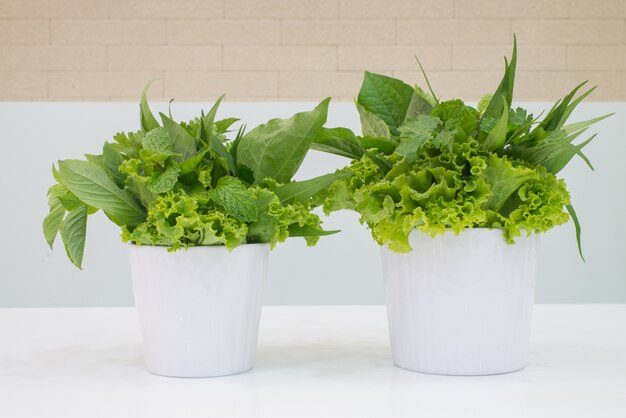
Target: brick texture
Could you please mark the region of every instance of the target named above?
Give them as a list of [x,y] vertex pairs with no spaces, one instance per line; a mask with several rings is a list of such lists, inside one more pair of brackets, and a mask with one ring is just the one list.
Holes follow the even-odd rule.
[[143,85],[155,78],[150,98],[209,101],[225,92],[230,100],[318,100],[331,95],[336,100],[349,100],[357,95],[364,69],[394,75],[410,83],[425,84],[414,57],[421,60],[437,93],[444,98],[460,97],[470,101],[494,90],[501,78],[505,55],[510,55],[513,36],[518,35],[519,57],[516,96],[517,100],[554,100],[585,79],[598,86],[590,100],[626,100],[626,0],[523,0],[283,0],[23,0],[0,0],[0,101],[64,100],[137,100]]

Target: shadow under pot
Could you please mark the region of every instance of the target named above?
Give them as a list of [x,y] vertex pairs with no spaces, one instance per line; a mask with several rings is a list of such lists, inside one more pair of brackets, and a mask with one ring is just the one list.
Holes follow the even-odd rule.
[[263,284],[266,278],[269,249],[269,244],[246,244],[229,251],[223,246],[199,246],[168,253],[167,247],[130,245],[130,257],[134,296],[142,335],[146,366],[149,371],[158,375],[177,377],[213,377],[240,373],[252,369],[256,349],[262,298]]
[[507,244],[499,229],[474,228],[466,230],[458,235],[447,233],[434,238],[420,231],[413,231],[409,240],[413,252],[403,254],[394,253],[386,248],[382,248],[383,273],[385,281],[388,318],[394,364],[402,368],[425,373],[452,375],[484,375],[505,373],[523,369],[527,364],[539,240],[536,234],[516,238],[514,244]]

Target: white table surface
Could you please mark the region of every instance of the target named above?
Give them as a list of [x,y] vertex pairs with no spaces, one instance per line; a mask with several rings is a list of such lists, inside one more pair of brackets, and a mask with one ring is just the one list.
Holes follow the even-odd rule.
[[0,309],[0,417],[217,417],[319,418],[338,417],[493,417],[504,418],[527,417],[626,417],[626,305],[536,305],[529,366],[524,371],[504,375],[477,377],[434,376],[406,371],[392,366],[384,306],[264,307],[255,369],[250,372],[234,376],[209,379],[180,379],[155,376],[144,369],[136,315],[133,308],[9,309]]

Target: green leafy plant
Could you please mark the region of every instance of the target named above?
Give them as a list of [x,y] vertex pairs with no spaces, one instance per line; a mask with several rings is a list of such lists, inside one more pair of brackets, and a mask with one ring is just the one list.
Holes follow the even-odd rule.
[[51,248],[59,232],[71,262],[80,268],[82,264],[88,216],[100,210],[112,221],[121,227],[123,240],[134,244],[167,246],[174,250],[182,247],[208,245],[224,245],[229,249],[248,243],[269,243],[273,246],[291,236],[303,237],[309,245],[314,245],[321,236],[336,232],[322,230],[320,218],[311,212],[311,197],[338,179],[348,177],[350,173],[335,173],[300,182],[293,182],[292,178],[326,122],[329,99],[323,100],[313,111],[298,113],[288,119],[274,119],[246,133],[241,126],[233,139],[227,139],[231,128],[239,119],[214,120],[223,95],[208,112],[188,122],[175,122],[170,115],[160,114],[160,124],[151,111],[146,98],[147,88],[142,93],[140,105],[140,131],[116,134],[111,143],[105,142],[101,155],[86,155],[84,160],[62,160],[52,169],[56,184],[49,189],[48,200],[50,210],[43,223],[44,235]]
[[543,118],[529,114],[524,108],[511,108],[517,59],[517,47],[515,42],[510,62],[506,60],[503,79],[494,93],[483,97],[476,108],[467,105],[461,100],[440,101],[435,95],[426,76],[430,93],[391,77],[366,72],[356,103],[360,117],[363,136],[358,137],[346,129],[324,129],[313,145],[316,149],[352,158],[352,164],[340,171],[354,175],[336,181],[330,188],[316,197],[318,204],[323,204],[326,213],[341,209],[357,210],[378,243],[398,252],[410,251],[409,234],[416,229],[434,235],[450,231],[458,233],[467,228],[501,228],[508,243],[523,233],[544,232],[573,218],[580,252],[580,226],[564,181],[555,176],[576,154],[592,167],[582,150],[595,136],[575,145],[574,140],[586,132],[589,126],[609,116],[605,115],[588,121],[566,124],[575,107],[595,89],[590,89],[576,97],[584,82],[554,105]]

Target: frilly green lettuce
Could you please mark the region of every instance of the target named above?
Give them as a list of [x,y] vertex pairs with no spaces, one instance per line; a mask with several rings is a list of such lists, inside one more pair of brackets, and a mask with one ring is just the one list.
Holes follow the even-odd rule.
[[500,228],[509,244],[522,234],[543,232],[568,221],[569,216],[563,209],[569,202],[569,195],[564,182],[539,165],[531,167],[520,161],[480,150],[477,141],[468,137],[462,143],[454,142],[452,154],[446,147],[439,149],[433,142],[424,143],[413,163],[397,155],[389,156],[394,165],[386,174],[382,173],[374,162],[366,156],[353,162],[343,170],[354,173],[352,177],[336,181],[321,199],[325,213],[341,209],[353,209],[359,213],[361,222],[368,225],[376,242],[398,252],[410,252],[409,235],[414,230],[419,230],[434,236],[448,232],[459,233],[467,228]]
[[[157,196],[150,206],[146,220],[134,228],[122,226],[122,237],[125,242],[130,242],[140,245],[150,245],[169,246],[171,251],[192,246],[215,245],[224,245],[229,249],[248,243],[269,243],[272,248],[279,242],[283,242],[290,236],[289,229],[292,225],[309,226],[319,229],[321,225],[320,219],[305,204],[297,202],[284,205],[272,191],[259,187],[249,188],[258,206],[258,219],[253,222],[246,222],[237,218],[215,203],[206,192],[189,194],[181,189]],[[320,237],[314,236],[306,236],[307,245],[314,245]]]

